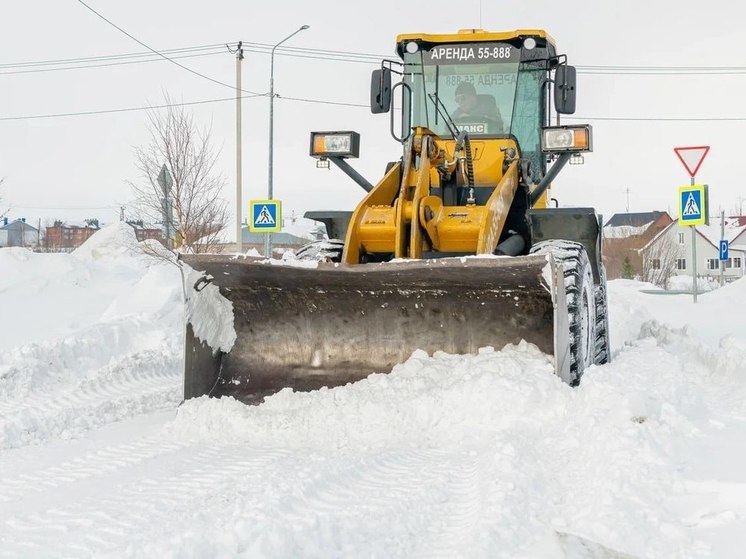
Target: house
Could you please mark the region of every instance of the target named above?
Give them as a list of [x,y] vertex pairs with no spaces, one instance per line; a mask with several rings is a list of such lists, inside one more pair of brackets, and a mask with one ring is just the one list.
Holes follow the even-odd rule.
[[[644,267],[643,279],[662,285],[673,275],[693,276],[692,249],[694,243],[696,258],[696,277],[720,278],[721,274],[719,242],[721,238],[721,225],[682,226],[677,219],[647,243],[641,250]],[[723,238],[729,241],[729,258],[725,263],[722,275],[727,280],[733,280],[744,276],[746,269],[746,216],[737,216],[725,219]]]
[[604,262],[608,279],[631,278],[642,275],[643,265],[640,249],[661,231],[674,221],[666,211],[652,211],[637,213],[615,213],[603,228],[603,246]]
[[3,218],[0,228],[0,247],[24,247],[29,248],[34,247],[38,247],[40,243],[40,233],[38,229],[28,224],[24,218],[17,219],[13,221],[8,220],[8,218]]
[[164,244],[164,236],[162,228],[152,225],[145,224],[142,220],[131,220],[126,222],[134,229],[137,241],[141,242],[147,239],[154,239]]
[[55,251],[62,250],[71,250],[80,246],[96,232],[100,229],[98,219],[89,219],[84,222],[77,224],[69,224],[65,223],[60,220],[55,220],[53,225],[46,228],[45,247],[49,250]]

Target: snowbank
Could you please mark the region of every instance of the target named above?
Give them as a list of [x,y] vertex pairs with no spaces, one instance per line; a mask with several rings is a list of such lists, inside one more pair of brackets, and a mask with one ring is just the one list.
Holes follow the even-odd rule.
[[97,232],[72,254],[38,254],[23,250],[0,250],[0,265],[5,271],[0,277],[0,306],[14,317],[0,339],[0,410],[0,450],[43,443],[49,439],[78,437],[90,430],[115,421],[175,405],[181,397],[183,307],[178,268],[167,260],[150,256],[137,241],[130,226],[118,223]]

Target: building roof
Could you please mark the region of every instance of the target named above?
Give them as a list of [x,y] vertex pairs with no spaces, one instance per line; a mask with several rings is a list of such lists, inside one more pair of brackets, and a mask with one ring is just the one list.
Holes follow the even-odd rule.
[[740,218],[726,218],[723,233],[721,237],[721,226],[718,219],[716,224],[712,220],[710,225],[697,226],[697,230],[709,241],[715,246],[719,246],[720,239],[722,238],[731,242],[743,233],[746,228],[746,224],[740,225]]
[[605,227],[617,227],[621,226],[640,227],[644,226],[656,221],[661,217],[669,214],[664,211],[653,211],[651,212],[627,213],[618,213],[613,215],[610,220],[606,223]]
[[162,230],[161,225],[157,225],[149,223],[145,223],[138,220],[139,221],[126,221],[126,223],[135,229],[148,230]]
[[65,229],[96,229],[96,230],[100,229],[100,225],[90,224],[83,222],[66,222],[57,223],[51,226],[47,226],[47,228],[51,228],[58,227]]
[[19,230],[19,229],[28,231],[32,231],[36,232],[37,228],[33,227],[24,221],[17,219],[13,221],[9,221],[7,225],[3,225],[0,230],[4,230],[8,231],[13,230]]
[[[732,246],[733,241],[741,237],[746,231],[746,224],[740,225],[744,220],[743,216],[732,218],[726,218],[725,222],[725,226],[722,238],[727,239]],[[716,225],[712,224],[710,225],[699,225],[695,227],[697,233],[714,247],[719,250],[719,242],[721,238],[721,228],[720,224]],[[680,220],[676,219],[651,239],[641,250],[645,250],[653,244],[671,228],[678,226]],[[742,248],[733,246],[733,250],[743,250]]]

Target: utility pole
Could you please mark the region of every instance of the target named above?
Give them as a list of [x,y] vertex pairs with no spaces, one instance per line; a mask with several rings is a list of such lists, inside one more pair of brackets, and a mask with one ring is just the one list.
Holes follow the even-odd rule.
[[121,222],[125,221],[125,206],[120,206],[120,220]]
[[[724,260],[720,260],[720,286],[722,287],[724,284],[724,271],[726,263]],[[724,210],[721,210],[721,233],[720,240],[725,239],[724,234]]]
[[626,194],[626,213],[629,213],[630,209],[629,202],[630,189],[628,186],[625,190]]
[[237,253],[243,253],[242,244],[242,108],[241,91],[242,87],[241,78],[241,62],[244,58],[242,44],[239,40],[236,51],[236,241]]

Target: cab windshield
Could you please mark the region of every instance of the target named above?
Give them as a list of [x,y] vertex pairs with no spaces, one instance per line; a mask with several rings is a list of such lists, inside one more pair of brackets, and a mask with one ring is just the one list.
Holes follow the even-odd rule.
[[544,117],[543,96],[543,81],[546,74],[545,60],[521,62],[521,49],[507,43],[489,42],[464,44],[440,45],[413,53],[404,52],[404,81],[410,86],[412,94],[411,104],[408,108],[409,126],[425,126],[443,138],[451,138],[456,131],[466,130],[472,138],[513,136],[517,139],[524,157],[531,159],[543,169],[540,146],[540,132]]

